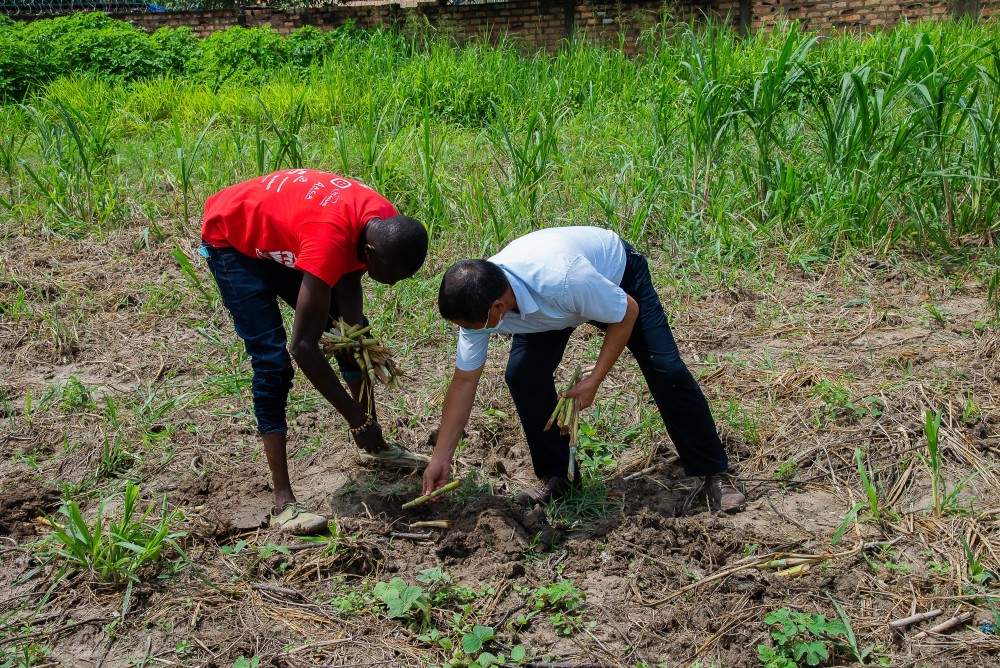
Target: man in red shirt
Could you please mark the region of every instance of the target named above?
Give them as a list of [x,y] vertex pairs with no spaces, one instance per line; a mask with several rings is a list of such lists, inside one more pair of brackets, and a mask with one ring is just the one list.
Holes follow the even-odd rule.
[[[425,468],[428,458],[385,441],[376,417],[361,407],[374,405],[362,392],[361,373],[354,361],[338,358],[339,369],[352,395],[346,392],[319,346],[320,335],[340,316],[349,324],[365,323],[361,278],[366,272],[377,282],[392,285],[415,274],[427,256],[428,236],[421,222],[399,214],[385,198],[360,182],[314,170],[294,169],[277,172],[228,187],[207,199],[202,233],[204,244],[202,251],[252,362],[254,410],[274,485],[275,503],[270,525],[295,534],[315,533],[327,527],[326,517],[305,510],[296,500],[289,481],[286,453],[286,404],[293,377],[292,356],[315,387],[347,421],[363,462],[416,470]],[[295,309],[291,344],[287,346],[278,297]]]

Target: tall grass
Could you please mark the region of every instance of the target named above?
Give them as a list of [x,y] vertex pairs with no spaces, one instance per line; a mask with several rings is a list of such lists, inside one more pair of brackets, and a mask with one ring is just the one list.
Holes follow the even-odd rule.
[[866,37],[844,34],[822,39],[791,24],[743,40],[723,24],[646,31],[638,57],[575,37],[554,55],[527,55],[506,38],[462,46],[422,33],[417,40],[382,31],[347,33],[328,43],[325,62],[303,69],[282,67],[250,84],[237,75],[210,87],[178,74],[130,83],[103,83],[96,77],[79,76],[56,80],[19,105],[5,104],[0,115],[0,226],[57,235],[102,234],[140,210],[174,218],[192,235],[190,222],[205,195],[264,171],[298,165],[348,173],[382,191],[405,212],[421,217],[445,246],[486,252],[529,228],[581,222],[610,226],[638,243],[667,240],[753,257],[755,248],[782,243],[816,261],[847,242],[882,254],[898,246],[948,254],[994,242],[1000,203],[997,144],[1000,139],[1000,61],[996,26],[959,23],[905,25]]

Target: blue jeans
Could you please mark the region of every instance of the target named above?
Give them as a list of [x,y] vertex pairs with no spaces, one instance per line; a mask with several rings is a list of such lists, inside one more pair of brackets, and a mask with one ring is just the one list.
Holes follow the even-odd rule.
[[[224,304],[232,316],[236,332],[243,341],[253,369],[252,391],[255,416],[260,434],[287,432],[286,407],[294,373],[291,359],[286,347],[287,337],[278,303],[278,297],[295,309],[302,278],[301,272],[268,259],[251,258],[230,247],[216,248],[204,244],[199,253],[205,258],[218,286]],[[356,362],[337,356],[337,362],[344,381],[360,379],[361,374]],[[340,316],[335,301],[331,297],[329,326]]]
[[[687,475],[704,476],[725,472],[728,468],[728,460],[704,394],[680,357],[662,305],[653,285],[645,257],[626,243],[626,267],[620,287],[638,303],[639,313],[627,347],[634,355]],[[544,426],[556,405],[557,397],[553,375],[562,358],[573,328],[514,336],[505,376],[529,446],[535,473],[539,478],[566,476],[569,460],[569,435],[560,435],[557,429],[544,430]],[[599,328],[606,330],[607,324],[592,322]]]

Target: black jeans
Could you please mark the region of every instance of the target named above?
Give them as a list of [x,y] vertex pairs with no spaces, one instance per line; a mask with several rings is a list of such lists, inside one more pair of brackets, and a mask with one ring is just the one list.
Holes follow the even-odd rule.
[[[268,259],[251,258],[230,247],[216,248],[205,245],[201,250],[218,285],[223,302],[231,314],[237,333],[243,341],[253,369],[252,391],[255,416],[260,434],[287,432],[286,407],[294,373],[291,359],[286,347],[287,337],[278,303],[278,297],[295,309],[303,273]],[[344,380],[361,379],[361,371],[355,362],[338,356],[337,361]],[[329,327],[340,316],[335,301],[331,298]]]
[[[699,386],[681,359],[662,305],[653,285],[645,257],[626,243],[627,259],[626,268],[620,285],[639,305],[639,314],[627,346],[637,361],[687,475],[704,476],[722,473],[728,469],[728,461],[707,402]],[[514,336],[505,375],[529,446],[535,473],[538,477],[565,476],[569,464],[568,435],[560,435],[557,429],[542,430],[555,407],[557,397],[553,375],[562,358],[573,328]],[[590,323],[605,330],[605,323]]]

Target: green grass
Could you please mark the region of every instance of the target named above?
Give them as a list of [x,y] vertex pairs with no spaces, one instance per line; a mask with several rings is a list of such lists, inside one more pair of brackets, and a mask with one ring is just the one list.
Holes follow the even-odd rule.
[[[190,239],[200,203],[217,189],[267,170],[298,165],[328,169],[364,179],[430,227],[440,245],[461,253],[489,253],[518,234],[547,224],[590,223],[612,227],[637,243],[669,239],[715,249],[721,264],[762,245],[783,244],[804,249],[810,262],[845,242],[879,252],[901,245],[950,254],[971,251],[973,239],[991,236],[1000,196],[996,148],[1000,123],[1000,63],[995,26],[944,23],[907,25],[864,39],[845,34],[823,41],[790,25],[740,41],[731,29],[717,24],[683,32],[648,33],[643,55],[627,59],[616,50],[573,40],[554,55],[526,55],[502,38],[495,49],[474,43],[459,49],[444,38],[412,42],[388,32],[346,33],[328,44],[324,63],[304,69],[261,71],[206,87],[192,74],[159,76],[132,82],[86,75],[58,78],[29,94],[22,107],[9,102],[0,107],[4,139],[0,147],[0,222],[6,229],[66,237],[110,234],[136,210],[155,211]],[[168,228],[154,220],[159,238]]]
[[185,533],[172,530],[179,517],[177,511],[167,511],[165,498],[160,513],[156,513],[156,504],[152,502],[142,511],[137,500],[139,493],[137,485],[128,482],[122,500],[122,507],[118,517],[110,518],[105,515],[107,507],[112,498],[106,498],[99,504],[94,521],[87,521],[75,500],[67,500],[56,518],[50,520],[52,534],[46,539],[47,547],[38,554],[45,562],[57,564],[62,571],[83,570],[100,582],[123,583],[139,582],[142,568],[158,563],[164,556],[165,550],[172,550],[183,558],[184,554],[177,542]]

